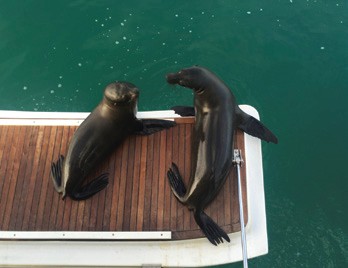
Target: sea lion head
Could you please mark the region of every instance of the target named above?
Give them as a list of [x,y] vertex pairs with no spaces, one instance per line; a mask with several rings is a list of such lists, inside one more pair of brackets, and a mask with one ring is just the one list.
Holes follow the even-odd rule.
[[196,93],[201,93],[204,89],[204,85],[208,84],[207,83],[206,78],[207,76],[205,74],[207,70],[201,67],[197,66],[194,66],[189,68],[183,69],[176,73],[170,73],[166,75],[166,79],[168,83],[173,85],[176,84],[189,88],[193,89]]
[[128,107],[136,111],[138,96],[139,98],[139,89],[133,84],[128,82],[122,81],[118,81],[113,83],[112,83],[107,86],[104,91],[104,103],[111,107]]

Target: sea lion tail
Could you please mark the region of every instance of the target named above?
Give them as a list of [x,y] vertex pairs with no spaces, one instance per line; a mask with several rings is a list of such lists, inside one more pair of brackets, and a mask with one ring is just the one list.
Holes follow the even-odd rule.
[[237,113],[239,123],[238,127],[246,133],[253,136],[261,139],[267,142],[271,142],[277,144],[278,140],[276,136],[265,126],[258,120],[239,109]]
[[221,243],[223,243],[223,239],[224,239],[228,242],[230,242],[230,239],[224,230],[215,223],[209,216],[205,214],[203,210],[196,209],[194,212],[194,217],[196,222],[199,226],[205,235],[212,244],[216,246]]

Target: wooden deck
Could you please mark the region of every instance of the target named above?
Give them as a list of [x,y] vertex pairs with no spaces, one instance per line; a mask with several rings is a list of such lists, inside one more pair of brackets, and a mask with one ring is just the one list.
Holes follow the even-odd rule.
[[[92,178],[103,172],[109,172],[110,178],[108,187],[88,200],[76,202],[68,198],[62,200],[60,195],[54,191],[53,185],[50,177],[50,168],[52,161],[56,161],[60,154],[65,154],[70,140],[77,126],[0,126],[0,231],[172,231],[172,239],[183,239],[203,236],[190,211],[179,203],[171,192],[166,173],[172,162],[177,164],[186,182],[189,178],[190,168],[190,148],[193,118],[177,119],[177,127],[148,136],[133,136],[127,139],[121,147],[117,149],[109,159],[90,176]],[[206,209],[206,213],[228,233],[240,231],[236,173],[233,167],[228,178],[221,192],[211,205]],[[245,159],[244,146],[244,133],[237,132],[235,143],[235,147],[242,150],[242,154]],[[241,169],[244,194],[244,203],[245,223],[248,216],[246,203],[245,164]]]

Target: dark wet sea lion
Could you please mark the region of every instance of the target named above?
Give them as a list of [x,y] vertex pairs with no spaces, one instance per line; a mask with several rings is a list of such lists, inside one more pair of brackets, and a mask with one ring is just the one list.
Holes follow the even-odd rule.
[[174,126],[174,122],[164,120],[148,119],[140,120],[136,118],[139,89],[134,85],[127,82],[115,82],[107,86],[105,90],[103,99],[87,118],[81,124],[74,134],[70,143],[66,157],[61,156],[57,162],[52,164],[51,171],[51,175],[56,191],[63,194],[63,198],[67,195],[75,200],[80,200],[87,199],[107,186],[108,182],[108,178],[107,174],[103,174],[88,183],[84,185],[83,184],[90,172],[95,168],[121,144],[129,135],[134,134],[147,135]]
[[232,164],[233,139],[236,128],[240,128],[247,133],[267,141],[277,143],[277,138],[264,126],[255,118],[245,113],[239,108],[231,91],[219,78],[210,71],[204,68],[195,66],[190,68],[181,70],[177,73],[172,73],[167,75],[167,82],[171,84],[176,84],[193,89],[194,93],[194,108],[179,106],[174,109],[183,115],[190,115],[195,114],[196,118],[192,137],[191,162],[191,171],[188,188],[186,188],[176,165],[173,163],[167,174],[173,192],[180,202],[187,206],[193,211],[195,220],[211,243],[216,245],[225,240],[230,241],[228,235],[208,216],[203,211],[206,206],[213,200],[220,190],[226,179]]

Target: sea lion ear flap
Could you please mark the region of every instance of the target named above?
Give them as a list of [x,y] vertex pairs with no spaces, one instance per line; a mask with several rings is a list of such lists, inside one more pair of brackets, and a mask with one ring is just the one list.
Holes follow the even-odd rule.
[[278,140],[276,136],[266,127],[258,120],[255,118],[247,114],[240,110],[238,113],[238,119],[239,123],[238,127],[246,133],[250,135],[261,139],[265,141],[270,142],[277,144]]

